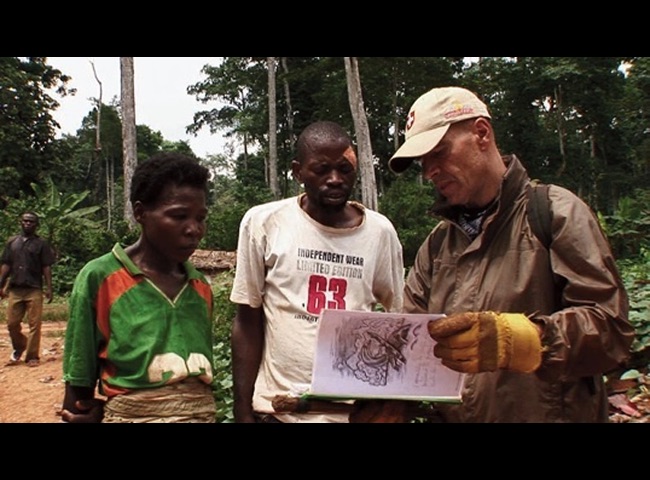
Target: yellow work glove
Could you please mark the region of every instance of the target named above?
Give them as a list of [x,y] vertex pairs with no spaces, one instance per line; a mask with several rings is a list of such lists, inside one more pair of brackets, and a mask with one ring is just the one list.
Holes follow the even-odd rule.
[[489,312],[470,312],[451,315],[428,323],[429,334],[435,340],[434,355],[442,360],[444,365],[456,371],[467,373],[474,373],[492,371],[499,369],[528,373],[535,371],[541,363],[542,347],[538,328],[523,314],[507,313],[497,313]]

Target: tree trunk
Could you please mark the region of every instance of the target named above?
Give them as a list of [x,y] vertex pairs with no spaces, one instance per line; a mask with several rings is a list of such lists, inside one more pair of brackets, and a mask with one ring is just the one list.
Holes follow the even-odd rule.
[[135,111],[134,78],[134,62],[133,57],[120,57],[121,77],[121,105],[122,119],[123,153],[124,187],[124,218],[129,228],[134,229],[137,225],[134,218],[130,202],[130,185],[137,162],[136,124]]
[[[288,57],[281,57],[280,62],[284,73],[283,84],[285,94],[286,108],[286,118],[288,129],[288,135],[289,145],[295,145],[294,119],[293,110],[291,101],[290,88],[288,80],[289,71],[286,59]],[[293,188],[292,193],[296,195],[299,191],[299,186],[297,182],[291,182],[292,188]]]
[[356,57],[344,57],[349,101],[355,128],[358,149],[359,163],[359,169],[361,181],[362,202],[368,209],[377,210],[377,195],[376,182],[372,151],[369,129],[362,96],[360,77],[358,66],[358,62]]
[[[97,111],[95,129],[95,145],[93,155],[93,163],[99,164],[98,161],[101,155],[101,115],[103,100],[102,102],[103,91],[102,84],[97,75],[94,63],[90,61],[94,76],[99,86],[99,97],[97,103]],[[112,227],[113,201],[112,203],[113,195],[113,185],[110,181],[109,176],[109,163],[107,158],[105,166],[106,196],[107,222],[107,229],[110,231]]]
[[561,158],[561,164],[556,173],[556,177],[561,177],[566,169],[566,161],[565,136],[563,120],[563,102],[561,85],[558,85],[555,89],[554,96],[555,94],[555,105],[557,113],[557,123],[559,142],[559,147]]
[[268,171],[269,185],[274,198],[279,200],[280,196],[280,192],[278,179],[277,127],[276,96],[276,61],[275,57],[267,57],[268,85],[269,130],[268,132],[269,136]]

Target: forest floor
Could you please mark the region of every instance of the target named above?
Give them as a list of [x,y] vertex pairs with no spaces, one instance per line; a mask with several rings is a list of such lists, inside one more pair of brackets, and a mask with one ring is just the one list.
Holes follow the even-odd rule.
[[[43,322],[42,332],[40,365],[36,367],[28,367],[24,361],[24,355],[19,365],[6,366],[12,352],[12,347],[5,323],[0,323],[0,423],[57,423],[61,421],[59,413],[63,399],[64,389],[64,384],[62,380],[62,359],[64,338],[66,323],[57,321]],[[23,332],[27,331],[27,325],[23,323]]]

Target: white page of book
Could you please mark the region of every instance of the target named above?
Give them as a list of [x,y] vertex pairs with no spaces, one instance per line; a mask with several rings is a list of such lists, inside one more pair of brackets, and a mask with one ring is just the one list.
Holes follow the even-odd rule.
[[433,314],[413,314],[340,310],[324,310],[320,316],[317,338],[317,343],[309,395],[317,397],[338,398],[370,398],[403,399],[459,402],[465,375],[447,368],[433,354],[434,341],[428,333],[427,322],[444,316]]

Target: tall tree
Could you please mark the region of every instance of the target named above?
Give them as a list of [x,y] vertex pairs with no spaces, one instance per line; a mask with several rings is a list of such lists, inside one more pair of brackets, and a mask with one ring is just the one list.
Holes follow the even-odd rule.
[[224,132],[226,138],[235,138],[243,146],[244,154],[242,161],[247,164],[251,147],[267,144],[268,126],[267,103],[267,71],[266,58],[240,57],[225,57],[218,66],[206,65],[201,69],[207,78],[187,88],[187,92],[203,103],[218,101],[218,106],[209,110],[199,111],[194,114],[193,123],[187,127],[188,133],[195,133],[204,127],[208,127],[211,133]]
[[378,210],[376,181],[368,122],[364,106],[358,62],[356,57],[344,57],[349,100],[350,108],[355,128],[359,158],[359,170],[361,179],[362,203],[368,208],[374,210]]
[[650,57],[632,57],[627,63],[627,71],[626,94],[621,104],[621,110],[619,114],[627,144],[631,147],[628,157],[630,163],[629,170],[631,174],[630,185],[645,186],[650,185]]
[[[107,217],[107,229],[112,230],[112,221],[115,199],[114,159],[112,155],[103,156],[106,164],[105,173],[106,201]],[[101,136],[101,126],[102,124],[101,117],[103,101],[103,90],[102,83],[97,74],[94,63],[90,61],[95,79],[99,87],[99,96],[97,100],[95,131],[95,145],[93,153],[94,158],[92,163],[96,163],[102,155]]]
[[[73,154],[67,157],[63,163],[69,173],[69,178],[62,177],[57,173],[51,176],[62,186],[70,185],[71,180],[75,182],[79,188],[89,188],[91,192],[89,199],[92,203],[108,206],[107,192],[115,192],[114,210],[122,206],[121,193],[121,184],[123,177],[122,146],[122,124],[118,109],[120,104],[115,97],[109,105],[95,101],[96,106],[92,109],[82,121],[81,127],[77,132],[78,145]],[[101,151],[97,153],[97,128],[100,128]],[[114,179],[115,184],[112,188],[108,188],[105,183],[110,179]],[[102,119],[98,125],[97,118]],[[101,107],[101,113],[96,112]],[[121,211],[118,219],[122,218]]]
[[[291,90],[288,78],[290,74],[287,57],[280,57],[280,63],[282,67],[282,81],[284,94],[285,106],[286,130],[286,142],[288,145],[287,151],[291,152],[296,141],[296,138],[294,126],[294,119],[293,108],[291,100]],[[287,188],[285,183],[285,190],[288,195],[297,194],[299,190],[299,185],[295,182],[291,182],[292,188]],[[283,179],[286,183],[289,179],[289,175],[284,175]]]
[[135,228],[136,224],[129,200],[130,194],[130,183],[136,166],[137,158],[136,128],[135,107],[134,80],[134,62],[133,57],[120,57],[121,77],[121,100],[122,122],[123,152],[124,174],[124,218],[131,229]]
[[271,191],[275,199],[280,199],[280,190],[278,180],[278,170],[277,131],[277,111],[276,106],[277,102],[276,87],[276,57],[267,57],[268,89],[268,95],[269,127],[268,134],[269,138],[268,159],[267,172],[268,170],[268,183]]

